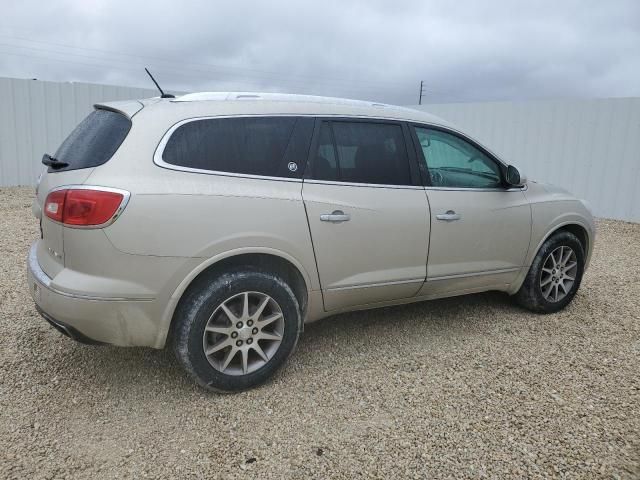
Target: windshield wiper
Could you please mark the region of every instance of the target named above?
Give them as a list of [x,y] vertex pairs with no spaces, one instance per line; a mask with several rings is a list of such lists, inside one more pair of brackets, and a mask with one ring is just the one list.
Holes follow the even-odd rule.
[[69,166],[68,162],[60,161],[58,160],[48,154],[45,153],[43,156],[42,161],[43,164],[54,169],[60,169]]

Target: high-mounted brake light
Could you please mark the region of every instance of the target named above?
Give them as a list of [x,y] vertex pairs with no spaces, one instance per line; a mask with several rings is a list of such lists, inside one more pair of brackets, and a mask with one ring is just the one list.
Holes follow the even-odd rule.
[[44,209],[45,215],[55,221],[69,226],[94,227],[102,226],[114,218],[120,209],[124,207],[126,192],[122,192],[110,190],[102,190],[98,188],[71,188],[52,191],[47,196]]

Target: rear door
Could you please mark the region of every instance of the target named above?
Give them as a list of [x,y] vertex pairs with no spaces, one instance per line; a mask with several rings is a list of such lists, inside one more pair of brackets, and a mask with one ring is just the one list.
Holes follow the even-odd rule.
[[429,235],[429,210],[424,190],[420,184],[413,148],[407,148],[408,128],[400,122],[363,120],[327,119],[318,121],[315,138],[312,145],[310,166],[305,175],[303,194],[326,311],[415,296],[425,280]]
[[58,187],[83,184],[96,166],[106,163],[121,145],[130,130],[131,120],[122,113],[98,108],[82,121],[63,142],[52,157],[69,165],[63,168],[44,168],[37,187],[37,194],[32,210],[40,222],[42,239],[38,247],[40,251],[38,255],[40,266],[47,275],[52,278],[64,268],[64,229],[62,225],[53,221],[42,213],[47,195]]

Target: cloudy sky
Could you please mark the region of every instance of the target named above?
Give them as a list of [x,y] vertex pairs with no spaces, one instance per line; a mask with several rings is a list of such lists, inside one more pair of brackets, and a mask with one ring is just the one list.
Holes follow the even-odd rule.
[[0,20],[0,76],[65,81],[76,81],[150,87],[142,67],[148,66],[165,89],[189,91],[218,90],[250,91],[259,90],[339,96],[403,104],[416,104],[420,81],[425,81],[425,103],[573,97],[640,96],[640,0],[545,0],[521,2],[514,0],[390,0],[326,0],[310,2],[299,0],[240,1],[132,0],[23,0],[5,3]]

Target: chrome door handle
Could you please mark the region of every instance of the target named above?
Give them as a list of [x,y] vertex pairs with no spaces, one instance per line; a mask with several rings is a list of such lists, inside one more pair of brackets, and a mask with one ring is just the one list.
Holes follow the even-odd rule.
[[437,214],[436,217],[438,220],[447,221],[455,221],[461,219],[461,215],[452,210],[448,210],[446,213],[442,214]]
[[320,214],[320,220],[326,222],[339,223],[351,220],[350,219],[350,215],[345,213],[340,210],[336,210],[329,214]]

